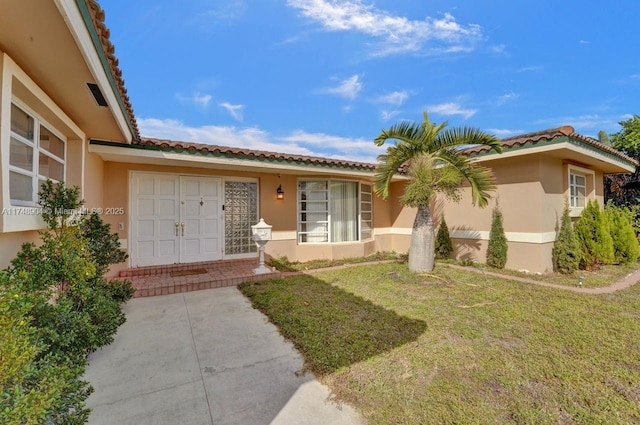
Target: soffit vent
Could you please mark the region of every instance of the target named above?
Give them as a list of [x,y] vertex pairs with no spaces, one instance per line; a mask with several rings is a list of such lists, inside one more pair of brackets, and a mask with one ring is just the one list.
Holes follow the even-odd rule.
[[107,107],[109,105],[108,104],[105,98],[97,84],[93,83],[87,83],[87,86],[92,94],[98,105],[103,107]]

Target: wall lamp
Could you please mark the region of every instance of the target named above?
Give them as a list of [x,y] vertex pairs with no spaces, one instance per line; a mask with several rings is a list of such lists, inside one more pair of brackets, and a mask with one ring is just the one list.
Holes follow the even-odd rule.
[[281,200],[285,199],[284,198],[284,192],[280,184],[277,189],[276,192],[276,199]]

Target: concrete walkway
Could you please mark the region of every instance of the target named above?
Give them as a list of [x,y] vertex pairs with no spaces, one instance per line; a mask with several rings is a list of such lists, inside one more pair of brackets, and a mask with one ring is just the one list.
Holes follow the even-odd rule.
[[507,274],[488,271],[471,267],[440,263],[439,265],[486,275],[519,282],[532,284],[579,293],[590,294],[603,294],[612,293],[629,287],[640,281],[640,270],[637,270],[624,278],[606,287],[590,288],[585,288],[554,284],[547,282],[526,278],[508,275]]
[[365,423],[358,413],[348,405],[338,406],[328,400],[329,390],[309,374],[299,374],[303,364],[301,356],[258,311],[253,309],[235,286],[155,297],[133,299],[124,306],[128,321],[120,328],[113,344],[91,355],[85,377],[96,389],[87,402],[93,412],[88,423],[92,425],[259,425],[352,425]]

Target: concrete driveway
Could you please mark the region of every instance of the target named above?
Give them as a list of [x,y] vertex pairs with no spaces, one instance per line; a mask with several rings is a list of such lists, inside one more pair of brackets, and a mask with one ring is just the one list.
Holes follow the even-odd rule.
[[96,390],[88,400],[88,407],[93,409],[89,425],[166,425],[288,425],[348,425],[365,423],[356,411],[347,405],[338,406],[328,399],[330,392],[310,374],[299,374],[303,364],[301,356],[258,311],[254,310],[235,287],[222,288],[131,300],[126,305],[127,322],[120,328],[113,344],[91,355],[85,376]]

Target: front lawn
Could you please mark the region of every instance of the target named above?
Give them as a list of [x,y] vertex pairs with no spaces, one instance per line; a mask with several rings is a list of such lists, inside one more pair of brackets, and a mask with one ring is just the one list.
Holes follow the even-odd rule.
[[241,285],[241,291],[302,351],[308,368],[332,389],[338,398],[349,402],[360,410],[371,424],[640,424],[640,285],[611,295],[593,296],[514,282],[441,266],[432,275],[417,276],[408,272],[406,264],[390,263],[323,272],[317,274]]

